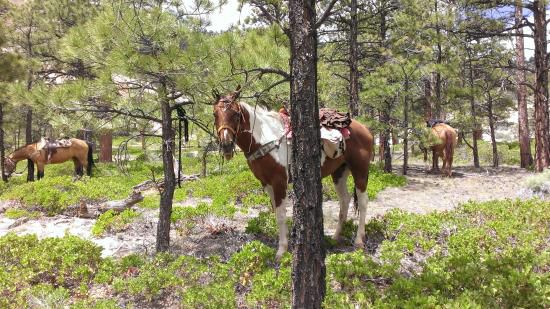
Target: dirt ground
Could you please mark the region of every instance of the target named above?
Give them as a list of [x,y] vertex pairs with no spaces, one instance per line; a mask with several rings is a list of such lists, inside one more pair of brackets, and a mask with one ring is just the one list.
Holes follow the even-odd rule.
[[[379,193],[376,199],[369,202],[367,213],[367,218],[381,215],[394,208],[416,213],[424,213],[449,210],[469,200],[484,201],[495,199],[518,198],[524,185],[525,178],[532,174],[522,169],[509,167],[476,169],[469,167],[455,167],[453,177],[448,178],[426,172],[427,166],[416,165],[411,167],[407,176],[407,185],[399,188],[389,188]],[[21,234],[36,234],[40,237],[58,237],[68,233],[88,239],[103,247],[103,256],[122,256],[132,253],[153,254],[155,247],[155,239],[158,210],[149,210],[141,209],[142,216],[125,231],[112,235],[95,237],[90,233],[95,220],[64,216],[48,217],[25,221],[19,221],[6,218],[1,210],[14,205],[9,202],[0,203],[0,236],[10,232]],[[240,249],[243,244],[256,238],[244,232],[248,220],[257,216],[260,211],[266,210],[268,206],[259,206],[242,212],[238,212],[233,220],[214,217],[202,218],[195,228],[183,232],[175,226],[171,234],[172,242],[172,251],[179,254],[185,254],[201,257],[215,254],[227,258]],[[339,207],[337,201],[328,201],[323,204],[326,235],[331,235],[334,231],[337,222]],[[350,207],[349,218],[357,218],[352,207]],[[193,205],[193,200],[179,203],[183,206]],[[291,215],[292,210],[288,209],[286,214]]]
[[[414,165],[409,168],[407,178],[407,186],[395,188],[388,188],[378,194],[376,199],[369,201],[367,212],[367,219],[381,215],[392,209],[397,208],[405,211],[422,214],[434,211],[443,211],[452,209],[463,203],[470,201],[485,201],[499,199],[512,199],[520,197],[520,192],[524,186],[525,178],[533,174],[523,169],[512,167],[503,167],[495,168],[483,167],[479,169],[461,166],[453,168],[453,176],[449,178],[436,174],[427,173],[428,166]],[[324,206],[324,216],[326,228],[332,232],[337,222],[339,207],[337,201],[327,201]],[[356,218],[350,206],[349,218]],[[401,170],[395,171],[401,174]]]

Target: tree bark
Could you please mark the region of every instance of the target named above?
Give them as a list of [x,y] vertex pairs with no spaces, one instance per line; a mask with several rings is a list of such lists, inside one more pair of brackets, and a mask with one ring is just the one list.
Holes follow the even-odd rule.
[[352,117],[357,117],[359,114],[359,82],[358,59],[358,44],[357,40],[358,34],[357,2],[357,0],[351,0],[350,9],[350,19],[349,48],[349,66],[350,72],[349,83],[349,109]]
[[166,84],[162,81],[158,94],[160,99],[162,119],[162,153],[164,176],[164,188],[161,193],[160,203],[159,220],[157,227],[156,250],[159,252],[168,251],[170,244],[170,221],[172,209],[173,195],[175,190],[176,182],[174,170],[174,150],[175,146],[174,131],[172,127],[171,113],[171,109],[167,95]]
[[383,153],[382,153],[384,160],[384,172],[388,173],[392,173],[392,159],[390,143],[391,139],[391,127],[389,123],[390,121],[389,103],[386,103],[386,110],[382,111],[383,121],[386,125],[383,131]]
[[424,115],[425,121],[432,119],[432,114],[431,91],[431,82],[429,77],[424,78]]
[[470,105],[470,109],[472,120],[472,126],[473,130],[472,137],[473,137],[472,148],[473,155],[474,167],[478,168],[480,167],[477,140],[477,136],[476,132],[478,131],[478,127],[476,113],[475,101],[474,80],[474,74],[473,70],[471,50],[467,47],[468,53],[469,77],[470,97],[469,95]]
[[112,144],[113,140],[112,135],[112,131],[108,130],[109,131],[104,131],[100,136],[100,156],[99,161],[102,162],[112,162]]
[[[32,130],[32,109],[29,107],[26,114],[26,126],[25,131],[26,137],[26,144],[29,144],[33,143]],[[27,162],[27,169],[28,173],[27,176],[27,181],[34,181],[34,164],[32,160],[28,159]]]
[[293,291],[292,308],[320,308],[326,292],[325,274],[326,276],[323,223],[320,160],[320,130],[318,118],[317,79],[317,42],[315,0],[290,0],[289,5],[290,36],[291,48],[291,110],[293,137],[292,150],[292,173],[294,181],[293,189],[296,197],[293,209],[294,224],[292,230],[294,245],[292,268],[292,287]]
[[546,14],[545,1],[537,1],[533,1],[534,33],[534,39],[535,51],[534,55],[535,61],[535,89],[534,93],[535,143],[535,148],[536,156],[535,169],[538,173],[550,165],[549,125],[548,104],[548,68],[547,63],[546,21],[545,16]]
[[493,111],[493,102],[491,97],[490,95],[487,104],[488,102],[488,116],[489,120],[490,134],[492,146],[492,155],[493,167],[498,167],[499,163],[498,152],[495,133],[495,121]]
[[8,179],[4,172],[5,168],[4,161],[5,157],[4,138],[4,131],[3,127],[4,127],[3,109],[3,105],[0,101],[0,166],[2,174],[2,179],[5,183],[9,180]]
[[[443,119],[441,102],[442,86],[441,78],[440,67],[438,67],[435,73],[435,94],[436,92],[435,109],[436,117],[439,119]],[[436,48],[437,46],[436,61],[437,65],[440,66],[442,62],[442,57],[441,34],[441,28],[439,22],[438,8],[438,4],[439,0],[434,0],[435,6],[436,24],[435,24],[437,36],[437,41]]]
[[407,175],[408,163],[408,157],[409,153],[408,146],[408,125],[409,127],[408,121],[409,123],[408,109],[409,101],[408,103],[409,97],[409,89],[410,87],[408,77],[405,81],[405,93],[403,110],[404,118],[403,124],[404,128],[403,141],[403,175]]
[[[528,120],[527,99],[527,95],[525,65],[524,46],[523,29],[518,27],[516,31],[516,42],[515,46],[516,58],[516,63],[518,68],[516,76],[518,107],[518,135],[520,150],[520,166],[523,168],[527,168],[533,164],[533,158],[531,153],[530,138]],[[522,23],[523,14],[522,13],[522,2],[518,1],[515,10],[515,22],[516,26]]]

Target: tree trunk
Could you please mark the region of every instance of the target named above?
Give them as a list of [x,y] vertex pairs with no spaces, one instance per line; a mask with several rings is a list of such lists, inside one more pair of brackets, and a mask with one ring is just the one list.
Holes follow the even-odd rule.
[[384,160],[384,172],[388,173],[392,173],[392,159],[390,143],[391,139],[391,134],[390,117],[389,104],[390,103],[386,102],[386,109],[382,111],[382,122],[386,124],[386,129],[385,127],[382,134],[383,136],[383,143],[381,142],[383,148],[383,152],[381,152],[381,156],[383,156]]
[[408,120],[409,122],[408,115],[408,108],[409,102],[408,103],[409,96],[408,98],[409,92],[409,82],[408,77],[405,81],[405,93],[403,110],[404,118],[403,124],[404,128],[403,141],[403,175],[407,175],[408,163],[408,125],[409,127]]
[[489,96],[488,103],[488,113],[490,132],[492,147],[492,151],[493,167],[498,167],[499,163],[498,152],[495,134],[495,122],[493,112],[493,107],[492,100],[491,96]]
[[441,34],[441,28],[439,23],[438,0],[434,0],[435,8],[436,24],[435,24],[437,36],[437,42],[436,63],[438,66],[437,70],[435,73],[435,90],[436,94],[435,107],[435,114],[438,119],[443,119],[442,110],[442,100],[441,96],[442,92],[442,88],[441,73],[438,71],[441,70],[440,66],[442,63],[442,57]]
[[171,112],[171,108],[167,97],[166,84],[162,82],[158,94],[160,98],[162,121],[162,153],[164,177],[164,189],[161,193],[160,203],[159,220],[157,228],[156,248],[157,252],[168,251],[170,244],[170,221],[172,209],[173,195],[175,190],[176,182],[174,170],[174,151],[175,147],[174,132],[172,127]]
[[3,123],[4,125],[3,118],[3,105],[0,101],[0,166],[2,174],[2,180],[7,183],[8,179],[4,172],[5,168],[4,163],[5,156],[4,139],[4,134]]
[[429,77],[424,78],[424,115],[425,121],[432,119],[432,115],[431,90],[431,82]]
[[349,82],[350,80],[349,89],[349,109],[352,117],[355,117],[359,115],[359,82],[358,59],[358,44],[357,40],[358,34],[357,2],[358,0],[351,0],[350,9],[351,10],[350,15],[351,21],[350,19],[349,48],[349,65],[350,73]]
[[113,140],[112,135],[112,131],[108,130],[109,131],[104,131],[100,136],[100,156],[99,161],[102,162],[112,162],[112,144]]
[[291,47],[291,112],[293,136],[292,151],[292,173],[294,181],[293,189],[296,197],[293,209],[294,224],[292,230],[292,236],[294,243],[292,270],[292,286],[293,290],[292,303],[292,308],[320,308],[326,292],[325,274],[326,276],[322,204],[322,192],[320,166],[320,147],[311,147],[320,144],[320,130],[318,118],[317,79],[317,42],[315,0],[290,0],[289,5],[290,37]]
[[470,101],[470,109],[472,120],[472,126],[473,130],[472,137],[473,137],[472,148],[473,155],[474,167],[479,168],[480,166],[476,132],[478,129],[476,114],[475,100],[474,81],[474,75],[472,61],[472,57],[470,49],[466,49],[468,50],[469,79],[470,95],[469,97]]
[[[26,128],[25,132],[26,136],[26,144],[30,144],[33,143],[32,130],[32,109],[29,107],[26,114]],[[27,162],[27,169],[28,173],[27,177],[27,181],[34,181],[34,164],[32,160],[28,159]]]
[[[531,153],[529,127],[528,122],[527,97],[525,65],[524,47],[523,30],[521,27],[516,30],[516,43],[515,47],[516,57],[516,63],[518,68],[516,76],[518,107],[518,124],[519,134],[518,134],[520,150],[520,166],[523,168],[527,168],[533,164],[533,158]],[[522,2],[518,1],[515,10],[515,21],[516,25],[521,24],[523,16],[522,11]]]
[[534,52],[535,64],[535,89],[534,93],[535,121],[535,148],[536,156],[535,169],[538,173],[550,165],[549,125],[548,104],[548,87],[547,56],[545,12],[545,1],[537,1],[533,1],[534,32],[535,54]]

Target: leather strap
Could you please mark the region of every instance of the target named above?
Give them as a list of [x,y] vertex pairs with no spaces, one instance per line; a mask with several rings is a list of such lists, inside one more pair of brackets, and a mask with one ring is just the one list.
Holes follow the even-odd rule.
[[260,158],[266,155],[272,151],[272,150],[277,149],[279,148],[282,138],[280,138],[280,139],[269,142],[261,146],[254,152],[246,157],[248,161],[252,161]]

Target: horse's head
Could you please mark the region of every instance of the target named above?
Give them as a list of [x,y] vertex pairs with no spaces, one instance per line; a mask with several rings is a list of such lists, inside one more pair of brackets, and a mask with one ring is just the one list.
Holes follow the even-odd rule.
[[4,170],[3,172],[6,177],[10,177],[12,175],[16,168],[16,162],[9,157],[6,157],[4,161]]
[[220,145],[220,149],[226,160],[230,160],[233,156],[235,148],[235,142],[238,134],[239,134],[244,116],[240,105],[237,100],[239,97],[241,88],[239,84],[236,90],[225,96],[221,96],[218,92],[213,92],[215,100],[214,109],[215,124],[218,140]]

